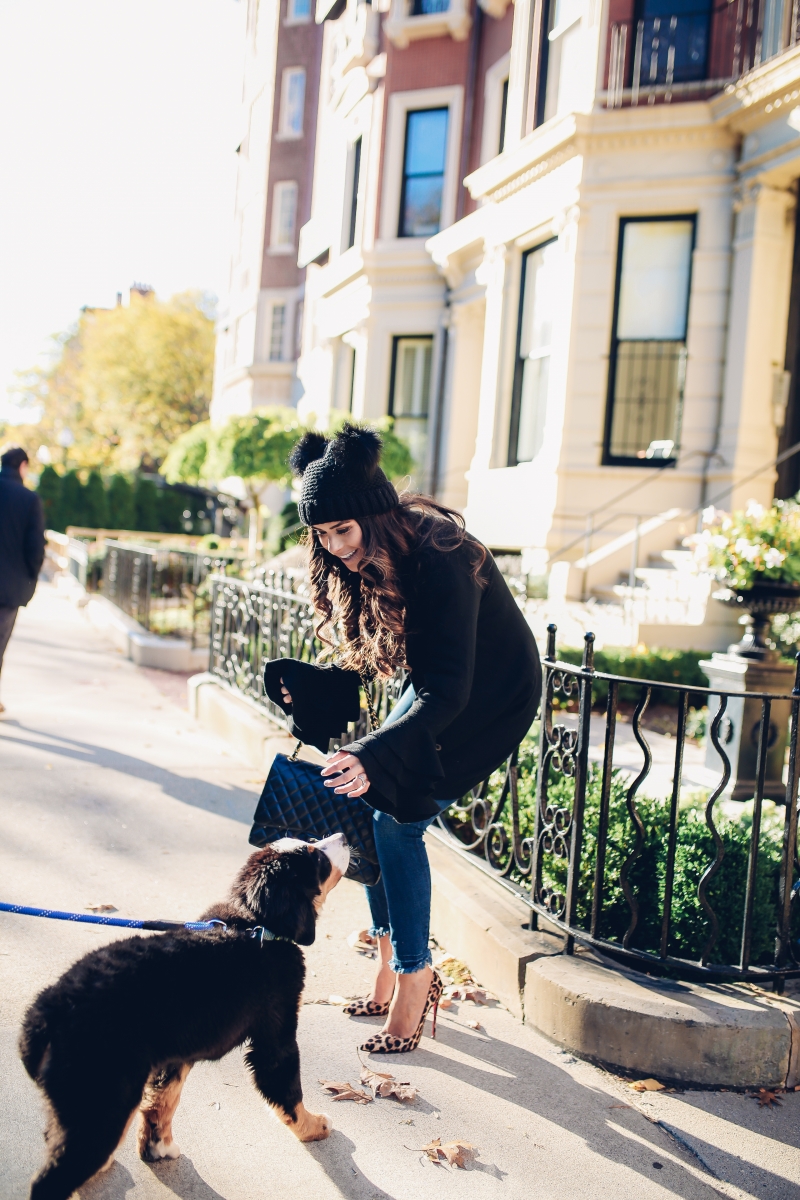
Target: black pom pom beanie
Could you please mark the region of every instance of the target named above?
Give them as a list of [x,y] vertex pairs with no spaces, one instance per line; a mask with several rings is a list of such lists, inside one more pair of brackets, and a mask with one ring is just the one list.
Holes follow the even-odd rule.
[[380,466],[381,441],[379,435],[370,428],[346,423],[334,437],[328,439],[316,432],[305,433],[295,446],[289,458],[290,467],[302,478],[298,514],[304,525],[311,525],[384,513],[398,506],[399,500],[395,487],[387,478]]

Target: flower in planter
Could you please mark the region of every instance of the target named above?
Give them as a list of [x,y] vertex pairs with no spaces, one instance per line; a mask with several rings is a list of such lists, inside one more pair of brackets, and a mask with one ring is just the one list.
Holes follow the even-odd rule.
[[703,531],[685,540],[692,547],[698,567],[711,572],[719,581],[738,591],[748,590],[758,583],[770,581],[788,584],[800,583],[800,504],[795,500],[775,502],[769,509],[751,500],[744,512],[729,514],[709,506],[703,513]]

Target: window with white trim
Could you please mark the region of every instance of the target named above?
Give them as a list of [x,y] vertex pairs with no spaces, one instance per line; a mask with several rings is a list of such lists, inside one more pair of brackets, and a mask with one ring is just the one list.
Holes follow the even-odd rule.
[[311,18],[311,0],[287,0],[286,19],[285,24],[305,24],[310,22]]
[[268,357],[270,361],[282,361],[284,357],[284,342],[286,322],[286,303],[279,302],[272,305],[270,320],[270,331]]
[[398,237],[427,237],[440,230],[446,164],[449,111],[447,107],[407,112]]
[[696,217],[692,215],[657,218],[622,218],[620,222],[616,288],[609,370],[603,460],[604,465],[662,466],[665,460],[676,461],[679,449],[687,355],[686,340]]
[[305,69],[301,67],[288,67],[283,70],[281,82],[281,94],[278,132],[280,137],[286,139],[303,137],[303,127],[306,75]]
[[547,413],[554,311],[558,295],[559,253],[557,238],[528,251],[523,257],[517,339],[517,351],[512,398],[508,461],[509,466],[534,460],[543,446]]
[[389,412],[394,419],[394,432],[408,444],[414,461],[417,486],[421,486],[426,468],[432,368],[433,337],[429,335],[415,336],[397,336],[393,338],[391,382]]
[[272,205],[270,249],[274,253],[293,253],[295,248],[296,212],[297,208],[298,186],[297,181],[281,181],[274,184]]
[[346,250],[355,245],[358,219],[359,193],[361,180],[362,136],[359,136],[353,144],[351,152],[351,179],[347,237],[346,242]]

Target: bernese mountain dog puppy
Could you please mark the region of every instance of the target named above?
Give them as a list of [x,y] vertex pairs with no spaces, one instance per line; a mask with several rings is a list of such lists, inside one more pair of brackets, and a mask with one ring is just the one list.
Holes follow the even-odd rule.
[[47,1162],[31,1185],[31,1200],[64,1200],[111,1161],[137,1112],[141,1113],[137,1148],[145,1161],[180,1156],[172,1135],[172,1122],[186,1077],[195,1062],[220,1058],[246,1042],[245,1058],[257,1089],[301,1142],[328,1138],[332,1125],[327,1115],[310,1113],[303,1105],[296,1031],[305,971],[301,947],[315,940],[315,922],[327,894],[347,870],[350,855],[342,834],[311,844],[285,838],[252,854],[235,880],[228,900],[210,907],[200,919],[225,923],[211,932],[181,931],[127,938],[88,953],[35,999],[25,1015],[19,1048],[25,1068],[46,1095],[49,1119],[46,1131]]

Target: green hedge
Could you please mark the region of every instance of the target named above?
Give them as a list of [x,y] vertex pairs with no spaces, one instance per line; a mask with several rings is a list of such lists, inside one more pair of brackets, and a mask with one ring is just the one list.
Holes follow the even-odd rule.
[[[693,687],[708,687],[708,680],[699,665],[700,660],[709,657],[706,652],[671,650],[606,649],[594,651],[594,669],[599,672],[661,682],[677,683]],[[665,704],[678,706],[678,693],[672,689],[655,687],[649,704]],[[582,648],[557,648],[557,657],[563,661],[580,665],[583,654]],[[606,702],[608,687],[606,681],[598,680],[592,685],[593,704],[598,705]],[[638,701],[641,691],[639,686],[622,684],[618,695],[622,701]]]
[[194,509],[194,500],[170,487],[159,487],[151,480],[138,476],[132,479],[123,474],[115,474],[107,481],[96,471],[90,472],[85,482],[75,469],[62,475],[52,466],[46,466],[41,473],[37,490],[44,506],[46,527],[64,533],[68,526],[117,529],[148,532],[185,533],[183,513],[186,508]]

